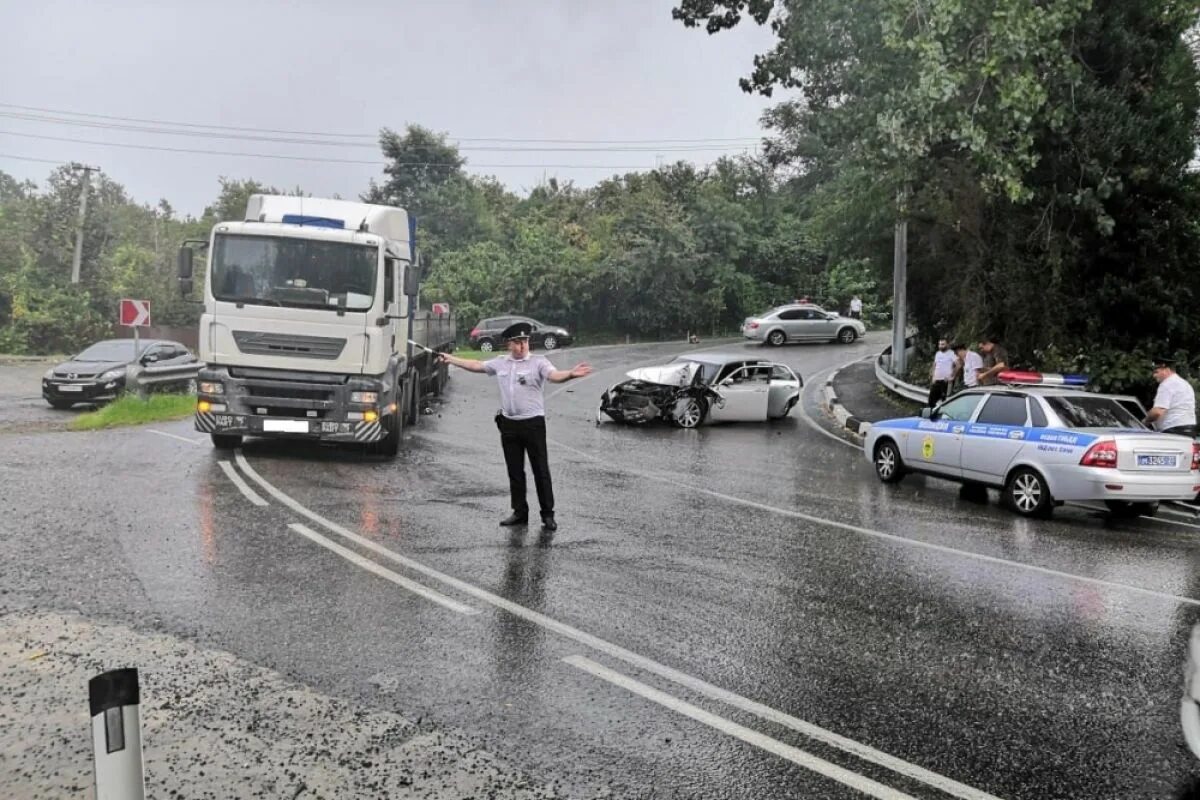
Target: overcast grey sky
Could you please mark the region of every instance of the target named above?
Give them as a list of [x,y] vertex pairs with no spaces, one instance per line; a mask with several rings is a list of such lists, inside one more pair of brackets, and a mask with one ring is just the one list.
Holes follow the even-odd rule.
[[[736,83],[773,41],[768,30],[749,24],[712,37],[671,20],[672,0],[415,0],[319,2],[59,2],[55,0],[0,0],[0,170],[41,183],[54,165],[12,157],[84,162],[100,166],[138,201],[152,203],[165,196],[180,212],[196,214],[217,196],[220,175],[303,189],[314,195],[354,197],[382,172],[373,136],[381,128],[416,123],[463,138],[603,140],[601,144],[541,144],[546,147],[618,147],[611,140],[655,140],[641,152],[485,151],[469,147],[534,147],[532,143],[462,142],[470,171],[494,175],[521,194],[551,175],[587,186],[626,167],[650,167],[682,157],[702,164],[743,148],[762,134],[758,117],[771,101],[743,93]],[[322,146],[162,134],[29,119],[69,117],[61,112],[259,129],[364,135],[355,146]],[[377,162],[373,164],[339,164],[134,149],[65,140]],[[702,139],[709,150],[672,151],[663,140]],[[113,119],[70,117],[74,120],[112,125]],[[55,113],[24,110],[12,106],[54,109]]]

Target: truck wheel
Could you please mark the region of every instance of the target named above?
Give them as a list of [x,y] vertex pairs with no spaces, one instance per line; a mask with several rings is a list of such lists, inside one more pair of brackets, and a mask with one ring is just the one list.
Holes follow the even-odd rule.
[[398,454],[404,425],[403,417],[398,413],[384,416],[381,421],[381,426],[384,432],[384,438],[373,444],[372,452],[388,458],[393,458]]
[[241,435],[222,434],[212,433],[211,436],[212,443],[215,448],[221,450],[228,450],[233,449],[241,445],[243,438]]
[[411,370],[406,381],[406,404],[401,407],[406,415],[405,423],[408,425],[416,425],[419,415],[419,406],[421,397],[420,386],[420,375],[415,370]]

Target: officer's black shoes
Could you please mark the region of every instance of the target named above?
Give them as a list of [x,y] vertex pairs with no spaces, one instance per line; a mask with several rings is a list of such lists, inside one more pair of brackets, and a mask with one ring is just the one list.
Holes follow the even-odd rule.
[[500,521],[499,525],[506,527],[524,525],[528,524],[528,516],[514,513],[508,517]]
[[558,527],[553,513],[542,514],[542,521],[544,529],[551,532],[556,531]]

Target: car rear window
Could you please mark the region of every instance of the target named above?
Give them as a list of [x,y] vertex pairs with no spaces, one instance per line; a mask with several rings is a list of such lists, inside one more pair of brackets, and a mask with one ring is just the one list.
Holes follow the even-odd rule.
[[1088,396],[1084,394],[1072,395],[1046,396],[1047,403],[1068,427],[1077,428],[1120,428],[1145,429],[1139,420],[1117,401],[1111,398]]

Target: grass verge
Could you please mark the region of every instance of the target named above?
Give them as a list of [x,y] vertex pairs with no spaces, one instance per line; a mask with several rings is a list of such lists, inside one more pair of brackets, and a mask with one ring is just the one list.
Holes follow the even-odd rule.
[[169,394],[153,394],[144,400],[134,395],[126,395],[95,411],[82,414],[74,419],[68,427],[72,430],[93,430],[183,418],[192,414],[195,409],[195,397],[191,395]]

